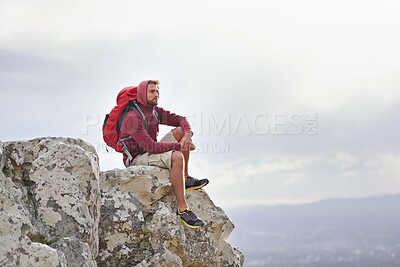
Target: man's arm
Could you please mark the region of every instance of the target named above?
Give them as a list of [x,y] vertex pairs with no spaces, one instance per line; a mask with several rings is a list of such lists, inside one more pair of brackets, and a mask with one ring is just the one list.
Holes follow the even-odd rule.
[[192,133],[191,131],[189,132],[185,132],[184,135],[180,141],[182,151],[195,150],[196,147],[194,145],[191,136],[192,138]]
[[195,148],[192,139],[193,132],[192,131],[189,123],[186,117],[181,116],[164,109],[158,107],[159,112],[161,116],[160,121],[160,123],[165,125],[178,127],[179,126],[183,129],[184,133],[184,135],[180,141],[181,146],[181,150],[185,151],[186,150],[194,150]]
[[123,122],[122,127],[124,127],[126,133],[128,133],[138,144],[141,148],[148,152],[152,154],[162,153],[168,151],[175,150],[179,151],[181,148],[181,144],[178,142],[166,143],[162,143],[154,141],[147,132],[144,128],[143,121],[140,115],[136,112],[128,112]]

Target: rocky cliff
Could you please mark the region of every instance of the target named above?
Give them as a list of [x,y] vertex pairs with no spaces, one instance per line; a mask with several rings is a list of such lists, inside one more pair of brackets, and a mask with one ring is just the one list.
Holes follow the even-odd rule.
[[190,191],[187,195],[189,205],[207,223],[203,228],[191,229],[180,223],[175,213],[176,205],[167,170],[146,166],[139,166],[100,172],[97,153],[92,146],[79,139],[63,138],[41,138],[27,141],[0,143],[0,266],[133,266],[243,266],[243,254],[225,241],[235,227],[221,208],[215,206],[204,190]]

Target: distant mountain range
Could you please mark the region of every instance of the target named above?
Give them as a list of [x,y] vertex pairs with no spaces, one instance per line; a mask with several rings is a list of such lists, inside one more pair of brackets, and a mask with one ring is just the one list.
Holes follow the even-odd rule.
[[245,255],[245,266],[289,267],[293,266],[316,267],[395,267],[400,266],[400,194],[360,199],[336,199],[322,201],[310,204],[296,205],[266,206],[256,206],[235,208],[226,210],[230,218],[234,221],[236,228],[230,237],[229,242],[239,247]]

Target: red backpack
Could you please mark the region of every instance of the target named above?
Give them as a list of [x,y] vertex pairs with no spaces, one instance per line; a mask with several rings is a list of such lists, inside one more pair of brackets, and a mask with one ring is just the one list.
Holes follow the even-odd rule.
[[[103,138],[106,144],[111,147],[115,149],[115,151],[123,153],[129,153],[129,150],[126,146],[125,142],[133,137],[130,136],[126,137],[127,138],[120,139],[120,128],[123,120],[130,109],[136,110],[141,116],[143,120],[144,124],[144,128],[147,129],[147,120],[144,114],[140,108],[136,100],[137,98],[137,86],[129,86],[131,87],[126,87],[120,91],[116,99],[117,105],[113,108],[109,114],[106,114],[103,125]],[[159,110],[155,106],[154,111],[157,118],[159,124],[160,121]]]

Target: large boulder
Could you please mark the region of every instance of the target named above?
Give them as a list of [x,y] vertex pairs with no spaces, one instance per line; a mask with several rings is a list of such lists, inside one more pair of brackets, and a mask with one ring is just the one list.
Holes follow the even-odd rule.
[[8,240],[7,246],[2,246],[0,256],[0,262],[5,262],[9,266],[97,266],[95,259],[98,253],[98,228],[100,212],[100,194],[98,181],[99,169],[98,158],[94,148],[81,140],[66,138],[39,138],[35,140],[4,143],[6,156],[1,177],[1,185],[4,192],[1,196],[3,204],[0,224],[1,238]]
[[233,224],[222,209],[215,206],[204,190],[191,191],[187,193],[188,203],[194,212],[205,221],[205,226],[198,229],[192,229],[183,225],[176,214],[177,206],[169,179],[169,171],[149,166],[136,166],[121,170],[117,169],[100,173],[100,185],[102,193],[102,200],[100,230],[100,252],[97,262],[101,266],[243,266],[243,256],[240,251],[230,245],[225,241],[234,228]]

